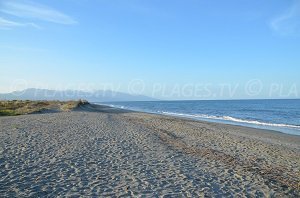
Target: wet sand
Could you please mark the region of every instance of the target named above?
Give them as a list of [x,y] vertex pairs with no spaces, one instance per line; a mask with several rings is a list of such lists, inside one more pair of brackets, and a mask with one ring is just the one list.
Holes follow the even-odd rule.
[[95,197],[99,196],[126,197],[163,197],[222,197],[226,196],[231,197],[299,197],[300,163],[300,137],[271,131],[214,123],[114,109],[109,107],[94,105],[86,105],[75,111],[67,112],[27,115],[12,117],[0,117],[0,197],[13,197],[36,196],[40,197],[69,196],[82,196]]

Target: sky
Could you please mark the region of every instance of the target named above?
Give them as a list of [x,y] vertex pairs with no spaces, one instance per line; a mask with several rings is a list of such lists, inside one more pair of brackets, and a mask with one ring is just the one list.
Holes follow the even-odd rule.
[[10,92],[31,87],[62,90],[73,89],[90,91],[100,89],[107,89],[134,94],[142,94],[161,99],[237,99],[270,98],[300,98],[300,0],[142,0],[29,0],[0,0],[0,93]]

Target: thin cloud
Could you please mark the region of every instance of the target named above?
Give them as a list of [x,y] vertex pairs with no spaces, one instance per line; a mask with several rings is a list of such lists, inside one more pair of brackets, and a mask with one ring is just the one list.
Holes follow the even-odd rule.
[[276,17],[271,21],[270,25],[273,30],[281,34],[287,35],[294,34],[299,34],[300,32],[300,0],[295,0],[292,6],[286,11],[280,15]]
[[1,5],[0,11],[6,14],[11,15],[22,18],[26,18],[31,19],[44,21],[67,25],[76,24],[77,22],[76,20],[69,16],[59,11],[44,5],[39,4],[27,1],[4,1]]
[[41,28],[37,25],[33,23],[22,23],[10,20],[0,17],[0,28],[3,29],[11,29],[17,27],[33,27],[39,29]]

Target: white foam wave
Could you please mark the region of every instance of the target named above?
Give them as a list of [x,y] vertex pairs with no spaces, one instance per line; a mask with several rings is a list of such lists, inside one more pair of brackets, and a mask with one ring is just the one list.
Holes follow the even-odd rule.
[[125,107],[121,105],[109,105],[114,108],[125,109]]
[[202,118],[207,119],[222,120],[235,122],[242,123],[260,125],[264,126],[277,127],[284,127],[291,128],[300,129],[300,126],[287,124],[268,123],[264,122],[257,121],[251,120],[247,120],[236,118],[229,116],[216,116],[201,114],[188,114],[180,113],[166,112],[162,111],[164,112],[159,112],[167,115],[171,115],[185,117]]
[[125,107],[121,105],[108,104],[102,103],[93,103],[96,104],[108,106],[114,108],[126,109],[125,108]]

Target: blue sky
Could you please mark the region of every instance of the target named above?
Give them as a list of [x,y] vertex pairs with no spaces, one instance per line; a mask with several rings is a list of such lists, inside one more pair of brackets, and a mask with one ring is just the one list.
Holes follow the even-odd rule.
[[54,0],[48,1],[0,0],[0,92],[8,92],[29,87],[56,89],[81,89],[85,90],[110,89],[137,94],[143,94],[164,99],[204,99],[269,98],[300,98],[300,0],[163,0]]

